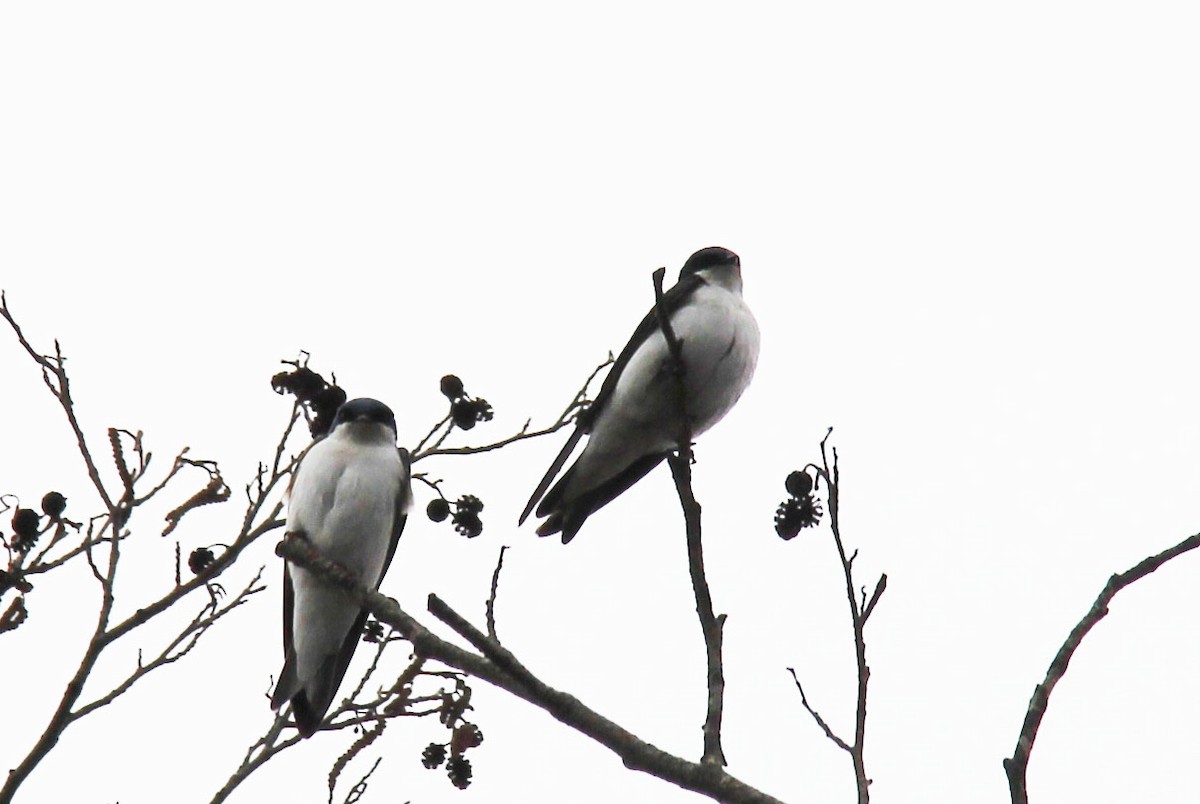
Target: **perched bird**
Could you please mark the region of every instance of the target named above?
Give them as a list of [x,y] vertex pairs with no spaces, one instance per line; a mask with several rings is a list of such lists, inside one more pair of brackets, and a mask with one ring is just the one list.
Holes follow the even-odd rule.
[[[541,537],[561,532],[563,544],[571,540],[589,516],[632,486],[678,447],[683,424],[678,388],[670,353],[654,308],[645,316],[611,368],[594,402],[578,419],[577,427],[539,484],[519,519],[522,524],[537,505],[537,517],[548,517],[536,530]],[[731,250],[712,246],[693,253],[682,268],[678,282],[662,297],[663,308],[683,351],[685,408],[693,437],[709,429],[731,409],[748,386],[756,366],[760,337],[757,323],[743,299],[740,260]],[[550,490],[546,491],[585,433],[589,438],[583,452]]]
[[[303,536],[326,557],[358,576],[366,587],[377,589],[394,555],[411,500],[409,455],[396,445],[397,433],[394,414],[386,405],[374,399],[362,398],[349,401],[339,407],[330,432],[309,446],[293,476],[288,506],[287,533]],[[284,571],[283,628],[285,662],[270,703],[275,710],[290,700],[297,728],[304,737],[311,736],[320,725],[338,689],[359,640],[368,613],[339,592],[301,568],[287,564]]]

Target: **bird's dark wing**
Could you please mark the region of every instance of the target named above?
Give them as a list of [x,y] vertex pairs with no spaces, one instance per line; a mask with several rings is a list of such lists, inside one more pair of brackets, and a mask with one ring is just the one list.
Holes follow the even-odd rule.
[[[270,702],[273,709],[277,709],[296,695],[299,691],[299,680],[295,670],[296,659],[293,647],[293,626],[294,592],[287,561],[283,565],[283,645],[285,661]],[[304,458],[313,445],[322,440],[323,436],[316,439],[307,446],[297,459],[284,496],[290,497],[300,471]]]
[[584,423],[579,423],[560,452],[552,463],[530,498],[519,519],[519,525],[525,521],[574,450],[584,432]]
[[[666,453],[646,455],[637,460],[620,473],[599,486],[582,495],[568,506],[559,508],[555,497],[562,496],[559,485],[549,493],[546,499],[555,509],[536,531],[540,537],[562,532],[562,544],[568,543],[591,515],[628,489],[652,470],[666,457]],[[571,469],[560,482],[562,488],[567,484]]]
[[308,690],[302,686],[296,671],[297,658],[294,650],[293,629],[294,590],[286,561],[284,567],[283,598],[283,627],[285,662],[271,700],[271,705],[274,710],[291,701],[292,712],[298,730],[304,738],[310,737],[320,726],[334,694],[341,681],[357,643],[357,639],[365,621],[365,612],[360,614],[336,655],[330,655],[318,676],[325,680],[320,690]]
[[[610,369],[594,401],[579,417],[576,428],[538,485],[519,518],[519,524],[523,523],[543,496],[577,445],[582,435],[590,431],[592,423],[605,407],[631,358],[647,339],[660,328],[656,307],[652,307],[640,323]],[[662,303],[664,312],[668,319],[675,314],[706,281],[694,273],[680,278],[678,282],[663,294]],[[620,490],[628,488],[628,484]]]
[[[596,398],[588,409],[586,418],[589,424],[603,409],[614,390],[626,365],[641,346],[655,332],[660,330],[660,325],[655,307],[652,307],[636,328],[629,341],[618,356],[606,377]],[[699,276],[692,273],[682,278],[663,294],[663,308],[668,320],[689,300],[694,292],[706,282]]]
[[[283,645],[285,657],[285,668],[275,694],[278,695],[283,685],[283,677],[288,669],[288,663],[293,654],[293,622],[294,592],[286,560],[283,565]],[[290,497],[301,467],[303,459],[316,443],[323,439],[319,438],[309,444],[298,458],[287,487],[285,497]],[[279,703],[276,703],[273,696],[272,707],[278,707]],[[284,535],[291,535],[291,531]]]
[[283,645],[285,657],[291,655],[293,647],[293,621],[294,593],[293,586],[286,561],[283,566]]
[[386,574],[395,554],[399,540],[407,522],[407,509],[411,500],[411,455],[407,449],[400,447],[399,451],[405,471],[406,481],[399,490],[395,502],[395,511],[393,529],[387,554],[380,575],[380,583]]
[[286,561],[283,566],[283,645],[285,661],[271,699],[271,708],[276,709],[296,695],[299,683],[295,668],[296,659],[293,647],[293,618],[294,592]]
[[292,697],[292,708],[299,732],[306,738],[312,735],[320,726],[344,677],[356,648],[368,615],[366,611],[362,610],[345,636],[336,655],[328,655],[317,677],[321,680],[319,688],[314,690],[301,690]]

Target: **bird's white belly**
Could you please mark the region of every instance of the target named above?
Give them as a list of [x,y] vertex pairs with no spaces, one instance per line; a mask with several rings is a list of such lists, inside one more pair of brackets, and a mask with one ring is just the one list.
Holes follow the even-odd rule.
[[749,385],[756,367],[760,337],[757,323],[740,296],[720,290],[703,288],[697,291],[695,303],[686,307],[676,316],[675,331],[682,344],[685,367],[689,413],[695,435],[704,432],[727,414]]
[[[357,575],[369,589],[378,586],[391,541],[404,467],[394,446],[367,447],[333,438],[317,443],[306,456],[291,492],[288,514],[288,532],[302,532],[321,553]],[[303,679],[318,671],[324,656],[337,647],[357,616],[358,608],[348,604],[338,591],[330,588],[299,567],[289,566],[294,592],[294,642],[299,660],[298,671]]]
[[369,448],[329,439],[314,446],[307,456],[292,491],[288,520],[288,531],[303,531],[310,542],[324,554],[359,575],[367,586],[376,584],[389,547],[403,471],[403,465],[395,448],[388,446]]
[[[689,303],[672,317],[672,327],[683,348],[688,413],[693,437],[703,433],[728,413],[748,386],[756,365],[760,339],[757,323],[740,296],[719,288],[704,286],[696,291]],[[641,456],[669,451],[677,446],[680,433],[679,401],[669,351],[661,331],[656,330],[630,359],[605,408],[592,427],[587,447],[577,463],[577,476],[599,483],[623,470]]]
[[[711,427],[731,409],[749,384],[756,366],[759,344],[759,330],[753,315],[740,297],[723,289],[706,286],[697,290],[688,304],[672,317],[672,328],[682,344],[687,396],[687,411],[694,435],[698,435]],[[593,433],[608,426],[634,431],[643,430],[673,444],[676,436],[662,431],[663,423],[677,418],[679,404],[667,346],[661,331],[655,331],[629,361]]]

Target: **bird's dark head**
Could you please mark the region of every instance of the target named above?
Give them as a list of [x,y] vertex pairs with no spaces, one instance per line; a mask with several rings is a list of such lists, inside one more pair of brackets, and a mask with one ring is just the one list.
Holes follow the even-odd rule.
[[716,284],[741,293],[741,281],[740,260],[737,254],[725,248],[716,246],[701,249],[690,256],[681,270],[680,279],[693,275],[697,275],[711,284]]
[[346,402],[339,408],[335,418],[332,430],[336,431],[340,427],[345,424],[375,424],[385,426],[390,432],[394,440],[397,432],[395,417],[393,412],[386,404],[371,398],[357,398]]

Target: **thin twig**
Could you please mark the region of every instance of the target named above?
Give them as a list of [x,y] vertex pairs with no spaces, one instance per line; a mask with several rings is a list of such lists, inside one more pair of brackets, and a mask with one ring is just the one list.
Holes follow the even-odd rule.
[[350,694],[347,698],[348,701],[352,701],[360,695],[375,672],[384,653],[392,641],[389,634],[379,639],[374,655],[369,665]]
[[879,600],[887,585],[887,575],[885,573],[880,576],[870,600],[865,605],[861,615],[861,619],[864,624],[870,616]]
[[378,757],[367,772],[349,791],[344,801],[344,804],[357,804],[362,798],[366,791],[369,778],[371,777],[382,761],[382,757]]
[[23,597],[18,596],[10,603],[9,607],[0,618],[0,633],[16,629],[27,619],[28,614]]
[[554,433],[571,423],[569,419],[561,419],[546,427],[535,431],[524,430],[501,440],[478,446],[450,447],[441,447],[442,439],[429,448],[419,453],[414,453],[413,463],[426,458],[438,455],[470,455],[484,453],[502,448],[516,442],[540,437]]
[[384,697],[390,701],[385,709],[385,714],[395,714],[405,712],[410,704],[420,699],[410,698],[411,692],[410,686],[421,671],[426,661],[424,657],[416,656],[400,675],[390,689],[386,693]]
[[[45,564],[46,557],[52,549],[64,540],[67,534],[68,525],[71,525],[77,535],[80,531],[82,526],[77,523],[70,523],[62,518],[53,523],[54,531],[54,535],[41,551],[30,561],[29,566],[34,567]],[[20,556],[23,558],[27,553]]]
[[419,441],[417,445],[411,452],[414,462],[422,456],[422,449],[438,432],[443,427],[450,423],[452,419],[452,414],[448,413],[442,420],[435,424],[425,436]]
[[280,744],[279,739],[288,722],[286,714],[281,711],[275,714],[272,724],[265,735],[253,744],[247,751],[242,762],[222,787],[216,792],[211,800],[211,804],[220,804],[226,800],[238,786],[256,770],[280,752],[300,742],[302,738],[298,732]]
[[22,575],[34,575],[46,573],[55,569],[89,550],[94,546],[100,545],[114,538],[127,539],[130,534],[127,533],[119,537],[105,536],[88,536],[72,549],[52,561],[43,561],[41,556],[27,568],[22,570]]
[[498,557],[497,563],[492,576],[489,596],[486,605],[486,619],[489,639],[499,641],[496,632],[494,611],[498,587],[499,578],[503,563],[504,554],[508,547],[506,546],[501,546]]
[[181,586],[175,587],[168,593],[156,601],[140,609],[104,634],[105,644],[114,642],[169,608],[192,591],[205,586],[214,579],[223,573],[248,546],[264,534],[284,526],[285,522],[278,517],[283,508],[280,502],[265,521],[238,536],[228,549],[217,556],[207,569]]
[[[356,756],[377,740],[386,727],[386,719],[378,718],[371,726],[364,728],[358,739],[354,741],[350,748],[335,761],[328,776],[328,804],[333,804],[333,795],[337,782],[345,768]],[[352,789],[351,793],[361,785],[361,789],[358,794],[353,800],[357,801],[365,791],[366,783],[364,778]],[[375,764],[367,775],[368,778],[380,762],[378,758]],[[349,795],[347,801],[351,800]]]
[[828,441],[833,431],[830,427],[820,444],[822,465],[808,464],[805,469],[812,468],[816,474],[818,488],[821,481],[825,481],[830,525],[842,570],[854,637],[857,675],[854,740],[848,741],[836,734],[824,719],[809,703],[797,674],[793,668],[788,668],[799,692],[802,705],[830,741],[844,751],[850,754],[855,775],[858,804],[868,804],[870,780],[866,772],[864,749],[867,709],[867,699],[870,670],[866,660],[865,625],[887,587],[887,574],[880,576],[869,599],[863,586],[856,595],[856,584],[853,577],[853,564],[858,555],[857,549],[848,555],[840,532],[840,475],[836,448],[832,450],[832,463],[829,456]]
[[123,681],[103,696],[73,711],[70,718],[72,722],[86,716],[95,710],[108,705],[125,692],[144,676],[155,670],[179,660],[189,653],[209,629],[225,616],[248,601],[249,597],[266,589],[260,583],[264,568],[260,567],[253,579],[231,600],[219,608],[212,602],[207,603],[201,610],[150,663],[139,662],[135,670]]
[[587,391],[593,381],[603,369],[613,364],[615,360],[613,353],[609,351],[606,359],[598,364],[589,375],[570,403],[564,409],[557,419],[560,423],[571,421],[576,411],[585,405],[587,401]]
[[[870,780],[866,773],[864,751],[867,705],[867,696],[870,671],[866,658],[864,631],[866,617],[858,604],[852,572],[852,563],[855,556],[847,557],[840,530],[840,476],[836,448],[832,450],[834,459],[830,463],[826,447],[832,427],[820,444],[823,464],[823,474],[827,487],[830,526],[842,565],[851,617],[855,643],[857,678],[857,686],[854,742],[850,752],[855,773],[858,804],[868,804]],[[879,595],[887,584],[881,579],[877,587]]]
[[77,441],[89,478],[108,511],[113,514],[114,504],[101,479],[85,437],[75,415],[70,390],[69,379],[66,374],[63,357],[57,341],[55,342],[56,356],[52,358],[41,354],[34,349],[10,313],[4,293],[0,290],[0,316],[6,320],[14,332],[20,344],[30,356],[42,369],[43,380],[62,407]]
[[793,667],[786,668],[791,675],[801,697],[802,704],[828,738],[846,752],[852,752],[853,748],[834,732],[825,720],[808,702],[802,685]]
[[[390,634],[380,644],[370,666],[360,679],[351,695],[341,701],[337,709],[330,714],[321,732],[338,732],[361,726],[373,727],[384,721],[397,717],[422,717],[438,714],[443,707],[445,697],[441,694],[411,697],[407,688],[418,675],[446,675],[441,673],[421,672],[426,659],[417,656],[400,674],[390,689],[380,692],[376,698],[364,702],[356,701],[376,670],[383,651],[400,637],[393,638]],[[269,730],[248,748],[240,764],[213,797],[213,804],[225,801],[247,778],[276,756],[301,742],[301,737],[297,731],[287,740],[279,741],[284,730],[291,725],[285,709],[274,716]],[[436,704],[425,708],[414,706],[425,703]]]
[[111,622],[122,543],[131,535],[127,527],[135,508],[166,486],[160,483],[139,499],[134,488],[145,476],[153,456],[144,449],[142,433],[114,428],[109,430],[109,443],[120,480],[120,495],[114,495],[105,485],[77,418],[61,346],[56,340],[54,356],[43,355],[33,348],[11,315],[4,297],[0,292],[0,316],[8,322],[20,344],[40,368],[43,381],[64,412],[90,480],[103,503],[105,513],[91,520],[80,545],[61,557],[36,569],[47,571],[82,553],[100,586],[101,596],[93,631],[77,667],[37,741],[22,760],[8,774],[0,788],[0,804],[7,804],[29,775],[53,749],[69,724],[114,700],[148,672],[177,660],[191,650],[199,636],[225,613],[242,603],[238,599],[222,610],[213,602],[210,614],[193,620],[159,657],[148,664],[140,662],[131,675],[109,693],[76,708],[101,653],[126,634],[164,612],[194,590],[209,587],[213,579],[229,567],[245,547],[261,535],[281,525],[279,504],[264,522],[260,518],[267,500],[283,477],[277,472],[263,486],[262,496],[252,501],[244,516],[240,534],[233,544],[197,577],[184,584],[175,584],[170,591],[114,626]]
[[[529,431],[529,421],[514,435],[484,445],[457,447],[441,447],[454,428],[450,414],[436,424],[411,452],[413,464],[423,459],[438,455],[470,455],[484,453],[499,449],[520,441],[537,438],[554,433],[572,423],[575,414],[586,402],[588,388],[602,369],[614,362],[611,352],[606,359],[595,367],[575,394],[572,400],[554,422],[537,430]],[[445,426],[445,431],[441,433],[430,447],[425,446]]]

